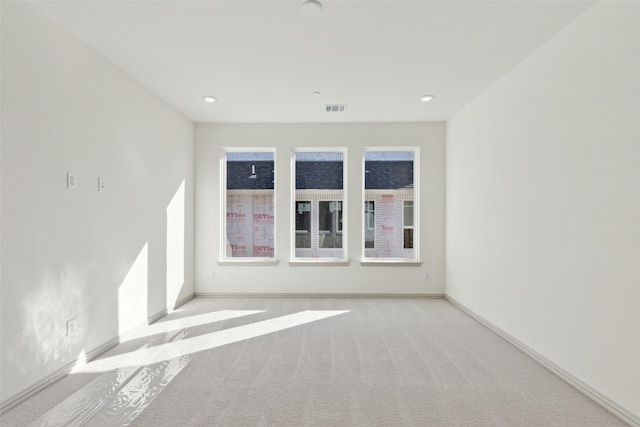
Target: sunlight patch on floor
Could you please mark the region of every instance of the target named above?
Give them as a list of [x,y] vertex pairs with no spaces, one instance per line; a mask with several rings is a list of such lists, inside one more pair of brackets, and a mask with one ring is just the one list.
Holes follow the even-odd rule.
[[132,352],[96,360],[84,365],[74,368],[73,373],[98,373],[105,372],[120,368],[142,366],[169,360],[182,356],[208,350],[225,345],[264,335],[297,326],[335,316],[349,312],[349,310],[308,310],[296,313],[215,332],[177,341],[167,343],[157,346],[142,349]]
[[177,331],[181,329],[194,327],[199,325],[227,320],[255,314],[262,313],[266,310],[222,310],[215,312],[210,312],[192,316],[170,320],[163,321],[162,319],[126,337],[123,342],[129,341],[158,334],[167,333],[171,331]]
[[208,325],[214,322],[264,312],[264,310],[221,310],[158,323],[146,328],[143,335],[151,338],[135,351],[101,359],[74,368],[73,373],[102,373],[98,377],[51,409],[30,426],[130,425],[169,384],[195,357],[196,353],[240,341],[253,338],[346,313],[349,310],[331,311],[308,310],[189,338],[195,327]]

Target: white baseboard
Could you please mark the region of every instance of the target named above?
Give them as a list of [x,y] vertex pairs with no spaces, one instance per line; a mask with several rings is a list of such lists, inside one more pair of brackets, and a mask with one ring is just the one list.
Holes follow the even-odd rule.
[[139,328],[147,326],[155,322],[168,314],[168,310],[167,309],[163,309],[163,310],[148,318],[147,323],[145,323],[138,325],[134,328],[127,332],[127,334],[131,333]]
[[177,301],[176,302],[173,308],[173,310],[177,309],[188,302],[196,297],[195,293],[193,293]]
[[619,418],[631,426],[636,427],[640,427],[640,417],[587,384],[553,362],[490,322],[450,296],[445,295],[445,299],[474,319],[509,342],[575,388]]
[[403,294],[381,293],[196,293],[195,298],[383,298],[406,299],[441,299],[445,298],[445,294]]
[[13,396],[0,404],[0,415],[8,411],[22,403],[56,382],[68,375],[76,365],[86,363],[92,360],[120,343],[139,329],[153,323],[167,314],[167,310],[165,309],[147,318],[148,320],[137,325],[132,328],[97,347],[87,352],[84,358],[74,360],[50,374],[21,392]]

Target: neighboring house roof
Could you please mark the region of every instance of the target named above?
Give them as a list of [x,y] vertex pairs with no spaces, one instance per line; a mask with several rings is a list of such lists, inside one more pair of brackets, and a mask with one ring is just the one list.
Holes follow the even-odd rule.
[[296,161],[296,190],[313,189],[343,189],[343,161]]
[[[413,188],[413,161],[365,161],[365,189],[394,189]],[[227,161],[227,189],[231,190],[240,189],[274,189],[274,161]],[[301,161],[296,163],[296,190],[313,189],[343,189],[343,177],[344,169],[343,162],[323,161]],[[255,165],[255,177],[251,178],[253,167]]]
[[[227,173],[227,189],[231,190],[246,189],[252,190],[259,189],[274,189],[274,161],[227,161],[226,165]],[[255,165],[255,174],[253,174],[254,167]]]
[[394,189],[413,188],[413,161],[365,161],[365,189]]

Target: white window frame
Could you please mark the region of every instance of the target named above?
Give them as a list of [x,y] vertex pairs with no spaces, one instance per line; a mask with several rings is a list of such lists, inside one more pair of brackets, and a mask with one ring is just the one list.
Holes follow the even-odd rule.
[[[325,265],[345,265],[349,263],[348,256],[348,235],[347,170],[348,160],[346,147],[293,147],[291,153],[291,207],[290,212],[291,216],[290,227],[290,264],[301,265],[316,265],[320,264]],[[319,209],[319,202],[324,201],[342,201],[342,206],[342,241],[342,257],[330,256],[306,257],[296,256],[296,214],[295,210],[297,201],[311,201],[312,208]],[[343,158],[343,169],[342,190],[296,190],[296,153],[341,153]],[[320,250],[312,245],[311,250]],[[315,232],[312,227],[311,233]]]
[[[389,264],[421,265],[420,254],[420,236],[421,232],[420,219],[420,148],[408,146],[375,146],[373,147],[365,147],[362,156],[362,200],[360,204],[362,232],[361,241],[361,250],[362,256],[361,261],[361,265]],[[365,248],[365,241],[367,222],[365,207],[365,202],[370,201],[377,202],[371,198],[371,194],[383,194],[389,190],[366,190],[365,183],[366,170],[365,166],[366,154],[370,152],[413,152],[413,196],[409,199],[403,199],[402,211],[403,234],[404,232],[404,200],[413,200],[413,243],[412,256],[408,258],[400,257],[366,257],[367,250],[372,248]],[[380,211],[376,202],[374,206],[376,218]],[[409,197],[405,194],[410,190],[405,191],[397,191],[402,197]],[[408,252],[405,248],[404,252]]]
[[220,166],[220,230],[219,265],[278,265],[277,252],[278,248],[277,239],[277,185],[274,172],[274,186],[273,192],[274,222],[273,228],[274,236],[274,253],[273,257],[232,257],[227,256],[227,173],[227,153],[272,153],[274,158],[274,171],[276,171],[277,155],[275,147],[221,147]]

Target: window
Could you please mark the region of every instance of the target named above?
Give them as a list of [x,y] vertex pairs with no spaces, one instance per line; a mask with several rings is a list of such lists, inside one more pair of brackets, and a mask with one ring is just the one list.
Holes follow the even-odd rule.
[[293,155],[294,205],[295,226],[293,242],[294,248],[293,259],[344,259],[346,252],[344,246],[345,242],[344,235],[346,227],[343,222],[343,217],[345,209],[344,196],[344,169],[345,149],[337,149],[333,148],[328,150],[317,149],[307,150],[295,149]]
[[223,185],[223,210],[225,217],[223,224],[223,259],[256,258],[262,259],[275,257],[275,210],[274,201],[275,179],[274,150],[264,151],[239,151],[225,150],[222,163]]
[[417,199],[418,191],[417,167],[418,161],[418,148],[411,148],[394,150],[390,148],[370,148],[365,150],[364,161],[364,199],[363,222],[363,251],[365,260],[386,259],[417,261],[418,257],[417,239],[418,205]]

